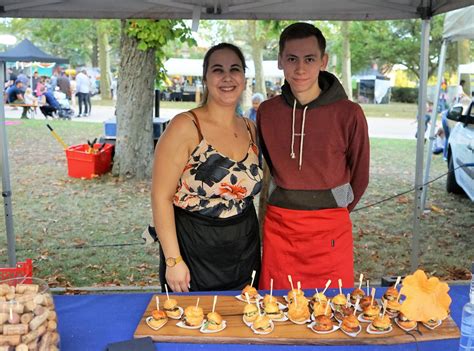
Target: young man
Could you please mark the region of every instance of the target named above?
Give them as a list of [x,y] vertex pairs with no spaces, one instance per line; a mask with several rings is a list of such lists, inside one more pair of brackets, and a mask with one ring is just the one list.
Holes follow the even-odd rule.
[[289,285],[287,276],[291,275],[294,282],[299,281],[307,288],[323,287],[329,278],[333,281],[331,286],[336,287],[339,278],[345,287],[354,286],[352,226],[349,214],[360,199],[368,185],[369,171],[369,141],[366,119],[360,106],[348,100],[343,88],[335,76],[325,71],[329,59],[325,51],[326,41],[320,30],[308,23],[296,23],[287,27],[280,36],[278,64],[285,74],[285,83],[282,88],[282,94],[262,103],[257,113],[257,122],[262,150],[273,177],[276,187],[269,198],[264,226],[262,271],[259,288],[268,289],[272,278],[276,289],[287,289]]

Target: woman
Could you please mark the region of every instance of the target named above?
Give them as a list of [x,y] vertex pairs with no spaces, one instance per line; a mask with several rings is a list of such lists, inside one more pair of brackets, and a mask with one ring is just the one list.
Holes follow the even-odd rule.
[[213,47],[206,53],[203,64],[203,79],[204,87],[203,102],[200,107],[175,116],[157,144],[153,168],[152,187],[152,202],[153,218],[160,243],[160,281],[162,286],[166,283],[174,292],[221,290],[239,290],[247,284],[253,270],[260,270],[260,249],[259,228],[252,198],[260,191],[262,172],[258,159],[258,150],[255,140],[255,125],[247,119],[236,116],[235,110],[245,86],[245,60],[240,50],[232,44],[222,43]]

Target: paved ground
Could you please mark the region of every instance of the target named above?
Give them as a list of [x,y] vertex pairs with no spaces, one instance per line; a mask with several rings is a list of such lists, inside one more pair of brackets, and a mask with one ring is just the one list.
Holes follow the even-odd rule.
[[[414,119],[378,118],[370,117],[372,118],[368,118],[369,134],[372,137],[403,139],[414,139],[415,132],[417,127]],[[91,115],[87,117],[72,118],[71,122],[82,122],[101,123],[114,117],[115,108],[106,106],[94,106],[93,103]],[[165,118],[171,118],[184,110],[177,109],[160,109],[160,117]],[[21,114],[21,109],[14,110],[9,106],[5,108],[5,114],[6,118],[20,118]],[[45,120],[40,111],[38,109],[36,116],[33,116],[33,118]]]

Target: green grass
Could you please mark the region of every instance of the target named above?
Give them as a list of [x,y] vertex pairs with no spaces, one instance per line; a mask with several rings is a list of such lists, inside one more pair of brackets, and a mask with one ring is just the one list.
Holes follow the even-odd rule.
[[[7,125],[10,160],[14,222],[18,261],[32,257],[35,266],[34,275],[46,279],[54,286],[158,285],[158,245],[146,247],[141,242],[140,235],[149,223],[151,217],[150,198],[150,182],[122,181],[108,174],[92,180],[68,178],[65,153],[46,127],[44,121],[29,120],[17,125]],[[374,281],[386,274],[404,274],[410,272],[410,251],[413,214],[413,193],[353,213],[356,277],[360,271]],[[420,235],[421,249],[420,260],[422,268],[445,278],[467,278],[468,268],[474,255],[474,205],[466,198],[445,193],[445,177],[430,186],[429,201],[439,212],[431,212],[422,218]],[[412,188],[415,169],[415,141],[371,139],[371,174],[370,185],[359,206],[365,206]],[[49,121],[54,129],[69,145],[80,144],[102,134],[102,124]],[[432,162],[432,177],[446,173],[446,164],[438,155]],[[7,256],[5,230],[0,230],[0,265],[7,265]],[[4,225],[4,211],[0,215],[0,224]]]

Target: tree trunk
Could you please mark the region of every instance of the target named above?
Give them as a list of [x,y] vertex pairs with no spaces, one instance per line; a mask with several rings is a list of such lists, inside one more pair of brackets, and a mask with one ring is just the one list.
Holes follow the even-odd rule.
[[[458,51],[458,64],[466,64],[471,62],[470,59],[470,40],[468,39],[463,39],[465,40],[460,40],[457,45]],[[471,96],[470,74],[461,74],[460,79],[461,80],[465,80],[464,88],[464,92],[469,96]],[[456,82],[457,85],[460,82]]]
[[100,77],[100,86],[101,98],[109,100],[111,99],[110,84],[111,84],[110,77],[110,70],[109,47],[109,43],[107,29],[107,22],[104,20],[99,20],[97,23],[97,32],[99,55],[99,65],[101,74]]
[[261,92],[266,99],[266,91],[264,74],[263,69],[263,48],[261,42],[257,36],[257,25],[256,21],[249,21],[249,31],[251,38],[252,58],[254,62],[255,72],[255,82],[254,93]]
[[344,20],[341,25],[341,34],[343,38],[343,42],[342,65],[342,84],[345,90],[349,100],[352,100],[352,90],[351,67],[351,63],[350,40],[349,36],[350,32],[350,22]]
[[98,40],[96,36],[92,41],[92,48],[91,63],[92,67],[97,67],[99,66],[98,61]]
[[117,125],[116,151],[114,161],[113,174],[122,177],[141,180],[151,178],[151,173],[154,147],[153,146],[153,114],[154,84],[156,75],[155,50],[151,49],[144,51],[138,49],[138,41],[126,34],[127,22],[122,19],[121,26],[121,49],[116,111]]

